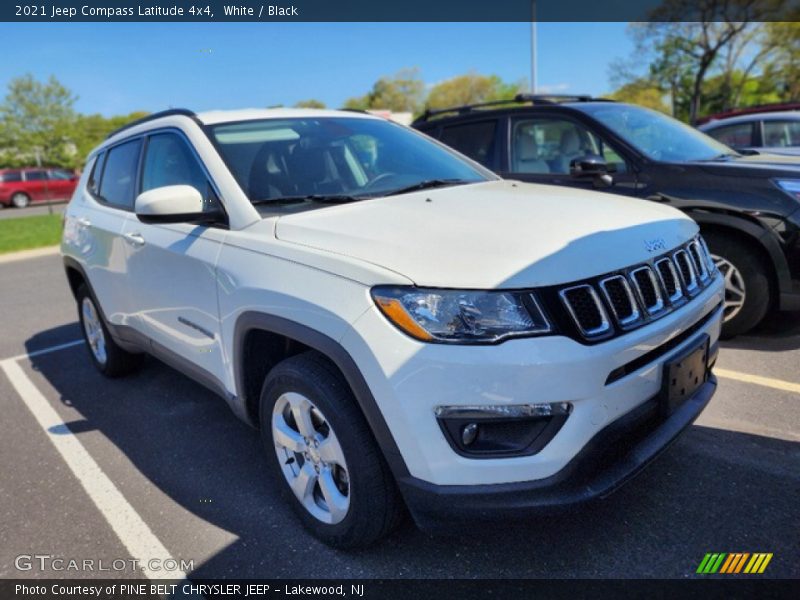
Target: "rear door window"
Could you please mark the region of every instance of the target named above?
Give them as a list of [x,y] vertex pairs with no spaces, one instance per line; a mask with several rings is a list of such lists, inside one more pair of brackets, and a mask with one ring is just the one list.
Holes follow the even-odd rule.
[[800,146],[800,120],[769,120],[763,122],[764,147],[793,147]]
[[99,197],[110,205],[128,210],[133,208],[135,196],[137,169],[142,140],[136,139],[116,146],[108,151],[99,188]]
[[13,182],[18,182],[22,181],[21,172],[17,171],[9,171],[0,175],[0,182],[6,182],[4,183]]
[[25,172],[25,177],[26,181],[43,181],[47,179],[46,171],[34,170],[36,171],[29,171]]
[[496,120],[486,121],[448,126],[444,127],[440,138],[442,142],[485,166],[490,168],[494,167],[497,124]]
[[87,185],[88,190],[94,195],[99,197],[99,187],[106,155],[104,151],[97,156],[97,157],[94,163]]

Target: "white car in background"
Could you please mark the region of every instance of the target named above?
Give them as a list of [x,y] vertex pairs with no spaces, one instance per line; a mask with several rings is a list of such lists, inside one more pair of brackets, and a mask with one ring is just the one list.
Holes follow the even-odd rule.
[[698,416],[715,391],[714,365],[722,312],[723,284],[693,221],[674,209],[606,194],[503,180],[457,153],[406,127],[362,113],[302,110],[251,110],[201,113],[175,110],[153,115],[116,132],[90,154],[77,191],[67,209],[62,253],[92,362],[103,375],[118,377],[140,366],[144,353],[154,355],[217,392],[240,418],[260,428],[273,478],[313,533],[333,546],[359,546],[382,537],[397,523],[404,503],[420,526],[432,528],[445,521],[516,517],[605,495],[642,468]]

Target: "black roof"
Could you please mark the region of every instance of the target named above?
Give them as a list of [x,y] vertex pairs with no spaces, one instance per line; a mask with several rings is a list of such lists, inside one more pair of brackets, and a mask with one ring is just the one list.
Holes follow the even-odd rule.
[[532,94],[520,93],[511,99],[480,103],[433,110],[428,109],[414,121],[414,125],[429,121],[434,117],[452,113],[459,115],[467,114],[480,109],[505,107],[512,108],[521,108],[525,105],[531,106],[555,105],[564,103],[587,102],[614,102],[606,98],[596,98],[589,95]]

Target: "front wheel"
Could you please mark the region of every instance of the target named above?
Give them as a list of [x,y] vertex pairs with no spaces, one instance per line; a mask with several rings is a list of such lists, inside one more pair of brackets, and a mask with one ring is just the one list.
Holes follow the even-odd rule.
[[771,304],[771,287],[768,272],[768,267],[751,245],[730,236],[714,233],[706,233],[704,237],[708,245],[711,255],[725,282],[725,295],[722,334],[722,338],[729,338],[745,333],[760,323],[768,312]]
[[271,370],[264,383],[260,401],[260,427],[269,465],[285,496],[305,526],[318,538],[333,547],[356,547],[368,545],[387,534],[399,520],[401,505],[392,476],[348,385],[336,368],[324,357],[314,352],[308,352],[284,360]]

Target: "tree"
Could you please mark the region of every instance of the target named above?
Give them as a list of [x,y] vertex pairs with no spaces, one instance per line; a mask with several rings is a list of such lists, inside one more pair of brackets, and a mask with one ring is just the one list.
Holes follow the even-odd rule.
[[350,98],[345,103],[345,108],[362,109],[382,109],[397,112],[417,112],[421,104],[424,91],[424,84],[419,77],[417,68],[403,69],[392,77],[382,77],[374,83],[372,89],[363,96]]
[[695,122],[701,111],[706,80],[710,77],[722,74],[719,91],[722,95],[722,106],[727,107],[737,102],[758,67],[764,63],[772,48],[763,40],[763,26],[756,22],[773,19],[780,8],[780,0],[665,0],[650,16],[651,22],[632,25],[632,31],[636,46],[636,56],[648,62],[648,72],[645,76],[670,96],[674,115]]
[[113,131],[133,121],[146,116],[150,113],[143,111],[137,111],[126,115],[122,115],[106,118],[99,114],[84,115],[78,114],[70,138],[75,146],[78,165],[84,160],[88,153]]
[[325,103],[315,99],[310,99],[306,100],[302,100],[295,103],[294,107],[299,108],[311,108],[322,109],[326,108]]
[[670,109],[664,101],[664,91],[657,85],[651,81],[645,78],[640,78],[623,85],[609,96],[611,99],[647,107],[668,114],[670,113]]
[[10,81],[4,102],[0,106],[0,137],[4,150],[3,154],[5,162],[18,163],[39,161],[45,165],[73,167],[80,161],[71,139],[76,119],[76,114],[73,107],[77,98],[52,75],[44,84],[29,74]]
[[481,75],[473,72],[446,80],[434,86],[430,91],[426,101],[426,108],[431,109],[452,107],[501,100],[511,100],[521,89],[521,85],[505,83],[496,75]]
[[[782,101],[800,101],[800,22],[773,22],[765,24],[765,38],[773,48],[770,62],[764,70],[764,76],[776,89]],[[800,20],[800,13],[795,15]]]

